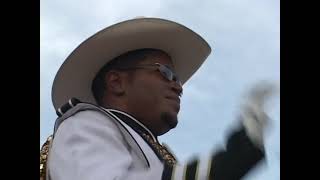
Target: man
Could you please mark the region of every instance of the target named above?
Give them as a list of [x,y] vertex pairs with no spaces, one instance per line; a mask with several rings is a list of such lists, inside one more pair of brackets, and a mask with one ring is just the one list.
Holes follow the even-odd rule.
[[178,122],[177,115],[180,109],[180,98],[182,94],[182,86],[196,71],[208,56],[211,50],[207,42],[197,34],[183,25],[167,20],[155,18],[138,18],[113,25],[99,32],[88,39],[75,49],[60,68],[54,81],[52,92],[53,103],[59,117],[55,125],[53,141],[50,148],[47,166],[47,179],[56,180],[154,180],[177,179],[240,179],[259,162],[264,158],[263,140],[262,135],[266,118],[263,108],[264,98],[268,97],[269,90],[264,89],[255,92],[248,103],[244,105],[241,117],[242,125],[230,135],[226,148],[213,154],[209,159],[203,160],[196,159],[185,164],[179,163],[167,147],[160,144],[157,137],[176,127]]

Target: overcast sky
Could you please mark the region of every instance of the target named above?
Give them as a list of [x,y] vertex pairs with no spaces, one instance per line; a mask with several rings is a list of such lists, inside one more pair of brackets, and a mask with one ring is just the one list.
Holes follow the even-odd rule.
[[[203,156],[223,145],[228,131],[238,122],[236,118],[242,98],[244,92],[255,83],[261,80],[280,82],[280,8],[279,1],[273,0],[204,0],[200,1],[190,0],[155,0],[151,1],[143,0],[81,0],[57,0],[53,1],[41,0],[40,41],[40,62],[41,84],[40,88],[41,104],[41,132],[40,143],[44,142],[47,136],[51,134],[56,116],[51,101],[51,87],[56,72],[67,56],[84,40],[98,31],[117,22],[141,16],[165,18],[183,24],[201,35],[212,47],[212,53],[201,67],[195,74],[184,86],[184,94],[182,98],[178,127],[159,139],[169,145],[180,161],[185,161],[195,155]],[[266,135],[267,161],[250,173],[245,179],[250,180],[280,180],[280,101],[278,96],[270,104],[268,112],[272,120],[272,125]]]

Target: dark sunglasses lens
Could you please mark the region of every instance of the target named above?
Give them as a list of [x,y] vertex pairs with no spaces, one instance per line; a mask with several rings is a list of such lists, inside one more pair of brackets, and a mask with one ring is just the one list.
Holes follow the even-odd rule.
[[166,66],[160,65],[159,70],[164,77],[168,80],[170,81],[174,81],[180,85],[181,87],[182,85],[182,84],[178,77],[173,73],[171,69],[167,68]]
[[159,70],[161,73],[167,80],[172,81],[173,79],[173,75],[172,71],[168,68],[164,66],[160,65]]

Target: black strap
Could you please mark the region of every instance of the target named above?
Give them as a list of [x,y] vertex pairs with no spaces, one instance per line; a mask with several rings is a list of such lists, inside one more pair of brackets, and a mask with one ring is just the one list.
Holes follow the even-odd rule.
[[57,113],[58,117],[60,117],[70,109],[75,106],[79,103],[81,103],[81,101],[75,98],[71,98],[70,100],[69,98],[69,101],[63,105],[58,109],[56,111],[56,115]]

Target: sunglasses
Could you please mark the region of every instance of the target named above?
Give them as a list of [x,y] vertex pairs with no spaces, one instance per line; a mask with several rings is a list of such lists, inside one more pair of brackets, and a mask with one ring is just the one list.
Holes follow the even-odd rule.
[[122,70],[139,69],[144,69],[157,66],[157,70],[160,72],[163,77],[170,81],[174,81],[181,86],[182,86],[182,83],[175,73],[171,70],[168,66],[160,64],[161,63],[156,63],[154,64],[148,64],[137,66],[131,67],[117,68],[118,70]]

